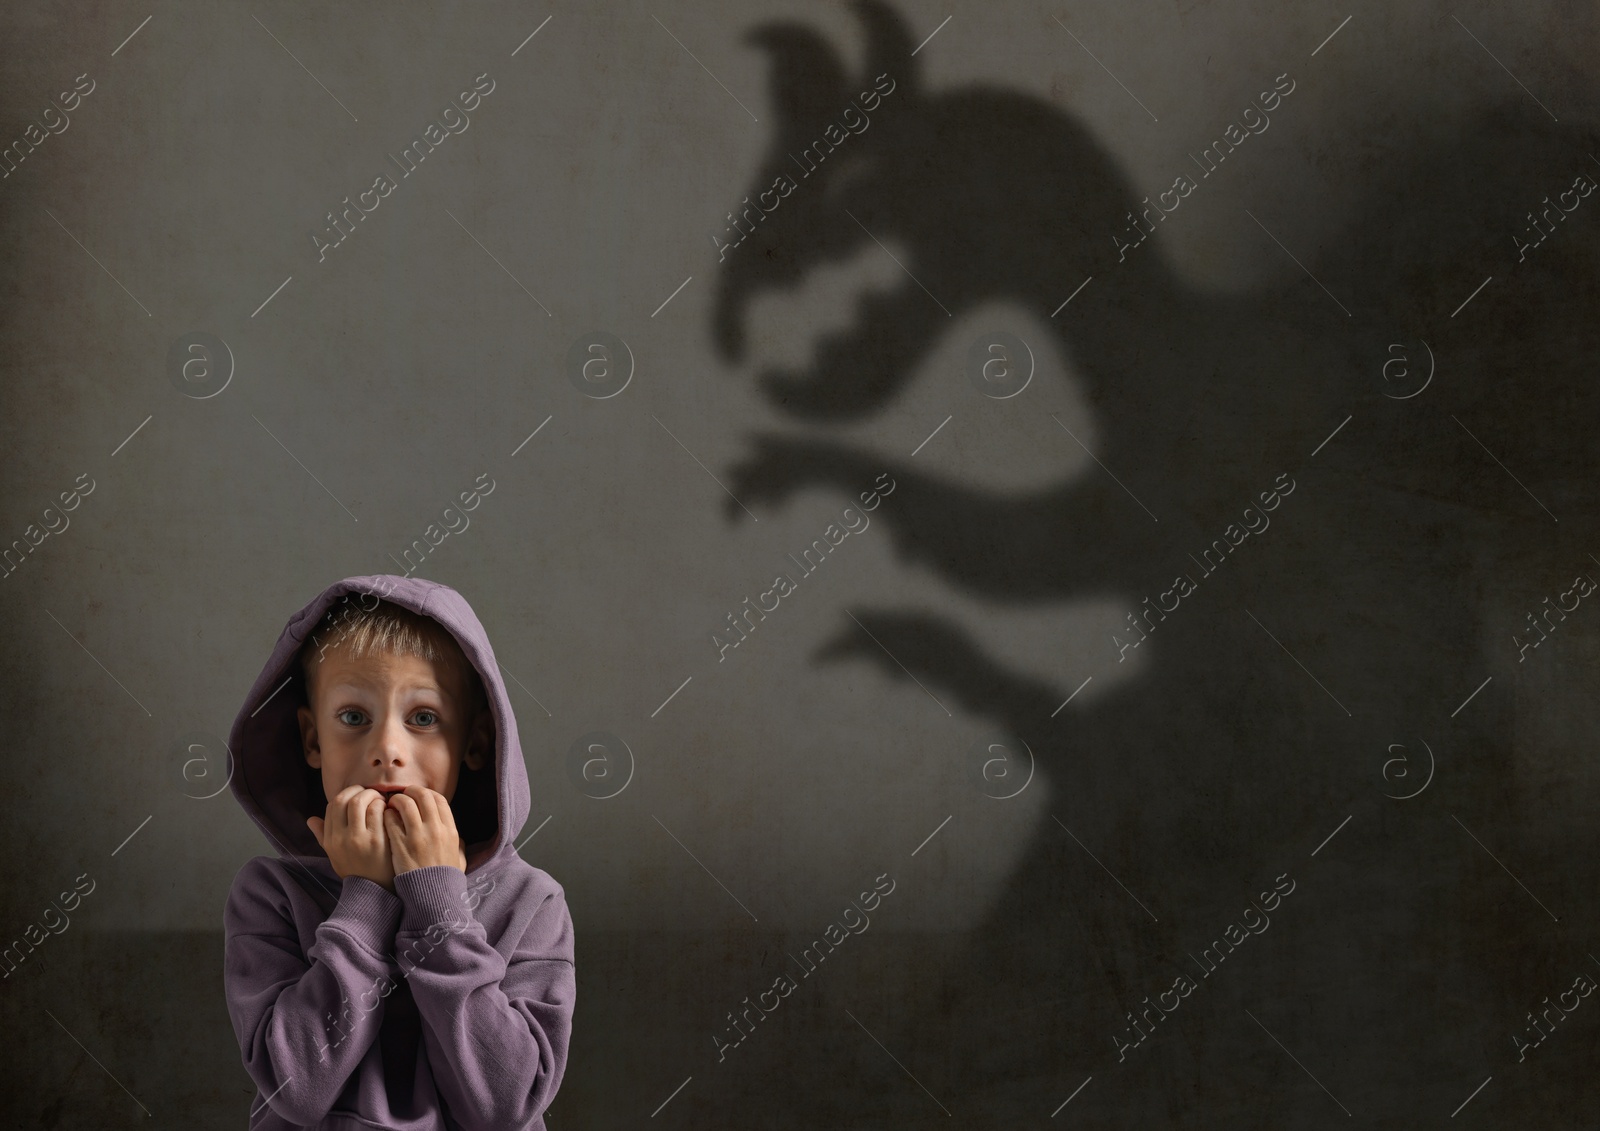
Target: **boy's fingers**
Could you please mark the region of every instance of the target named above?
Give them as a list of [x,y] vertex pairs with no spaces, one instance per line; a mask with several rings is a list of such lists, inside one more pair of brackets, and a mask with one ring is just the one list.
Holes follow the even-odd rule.
[[378,791],[363,787],[356,787],[356,792],[349,797],[346,803],[347,820],[350,827],[357,830],[370,830],[369,811],[371,803],[376,798],[381,804],[382,796]]
[[361,818],[356,809],[356,796],[348,791],[341,791],[339,795],[343,800],[337,805],[338,811],[337,820],[343,828],[352,831],[358,830],[361,826]]
[[433,807],[432,792],[427,787],[415,784],[406,787],[404,795],[414,803],[421,818],[425,821],[432,820]]
[[368,800],[363,808],[363,817],[367,831],[382,834],[384,826],[382,813],[386,812],[386,804],[381,794],[373,790],[374,796]]
[[307,824],[318,844],[323,847],[323,828],[324,822],[323,818],[313,816],[307,819]]
[[460,839],[453,812],[448,801],[441,794],[437,804],[438,820],[442,838],[446,844],[456,842]]
[[442,794],[429,788],[425,793],[429,806],[438,819],[443,820],[445,814],[448,810],[448,803]]
[[456,832],[453,817],[448,801],[440,792],[419,785],[417,789],[421,799],[422,811],[430,822],[439,824],[452,835]]
[[328,805],[324,827],[325,834],[331,836],[340,835],[346,824],[345,815],[346,811],[344,803],[338,800],[334,800]]
[[416,800],[408,793],[400,793],[394,795],[392,799],[392,809],[402,821],[405,830],[409,833],[422,824],[421,814]]

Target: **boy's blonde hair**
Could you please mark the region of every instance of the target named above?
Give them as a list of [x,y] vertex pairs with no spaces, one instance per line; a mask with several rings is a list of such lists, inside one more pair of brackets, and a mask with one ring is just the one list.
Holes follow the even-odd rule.
[[469,718],[488,704],[482,680],[450,632],[433,619],[381,599],[370,609],[346,600],[330,608],[300,649],[299,658],[309,704],[318,666],[329,648],[341,648],[352,661],[374,654],[410,655],[461,674],[467,686],[467,710]]

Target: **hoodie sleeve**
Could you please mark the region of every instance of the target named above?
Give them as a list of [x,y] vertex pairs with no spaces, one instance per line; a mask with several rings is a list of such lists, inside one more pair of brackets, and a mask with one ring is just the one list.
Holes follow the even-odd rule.
[[246,1069],[276,1113],[294,1124],[315,1125],[328,1113],[378,1033],[383,1017],[382,1001],[399,970],[392,954],[402,908],[400,898],[372,881],[357,877],[344,879],[336,907],[315,930],[315,942],[303,953],[288,897],[260,858],[247,864],[235,881],[226,906],[224,975],[227,1005]]
[[436,1084],[454,1121],[465,1131],[511,1131],[533,1125],[552,1101],[564,1073],[575,998],[573,925],[561,890],[548,893],[532,912],[507,961],[488,940],[484,926],[471,914],[466,875],[451,866],[428,866],[399,874],[394,882],[405,907],[396,941],[398,964],[406,975],[421,1018],[423,1038]]

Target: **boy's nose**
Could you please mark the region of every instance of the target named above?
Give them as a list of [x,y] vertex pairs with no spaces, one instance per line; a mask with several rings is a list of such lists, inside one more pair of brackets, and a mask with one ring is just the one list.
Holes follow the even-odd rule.
[[371,750],[373,766],[394,765],[403,765],[408,747],[406,730],[402,721],[391,717],[374,730],[374,744]]

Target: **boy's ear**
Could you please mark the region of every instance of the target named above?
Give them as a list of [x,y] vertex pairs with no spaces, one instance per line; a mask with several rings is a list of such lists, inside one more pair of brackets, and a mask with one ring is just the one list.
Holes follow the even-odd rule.
[[475,717],[463,759],[464,764],[474,771],[483,769],[492,755],[494,739],[493,716],[489,708],[482,708]]
[[320,769],[322,758],[316,728],[314,714],[309,706],[300,706],[297,710],[297,717],[306,761],[309,766]]

